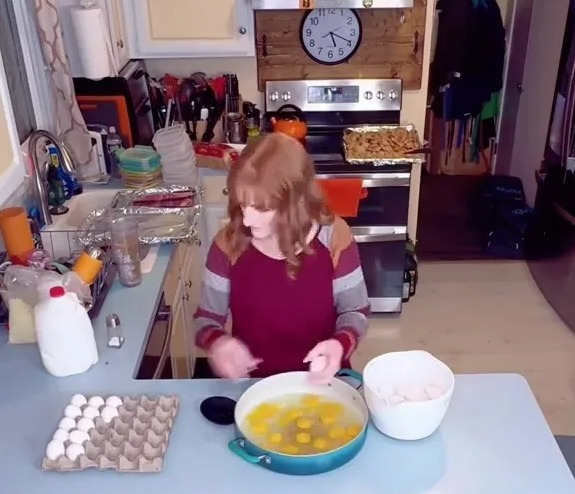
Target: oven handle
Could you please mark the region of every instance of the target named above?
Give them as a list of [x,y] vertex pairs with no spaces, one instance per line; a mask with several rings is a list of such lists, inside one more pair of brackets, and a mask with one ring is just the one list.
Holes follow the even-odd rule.
[[358,226],[356,227],[351,227],[351,231],[357,243],[392,242],[393,241],[407,240],[407,226]]
[[353,173],[331,174],[317,174],[316,179],[333,179],[344,178],[348,179],[352,178],[357,179],[362,179],[362,187],[366,188],[387,187],[405,187],[410,185],[410,173],[367,173],[363,174]]

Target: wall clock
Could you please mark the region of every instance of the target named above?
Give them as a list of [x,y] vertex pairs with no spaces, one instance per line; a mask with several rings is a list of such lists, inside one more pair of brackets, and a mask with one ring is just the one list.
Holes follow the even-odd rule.
[[301,46],[309,57],[318,63],[328,65],[334,65],[344,63],[352,57],[360,45],[362,37],[362,27],[360,18],[354,10],[343,8],[324,8],[310,10],[303,18],[300,31]]

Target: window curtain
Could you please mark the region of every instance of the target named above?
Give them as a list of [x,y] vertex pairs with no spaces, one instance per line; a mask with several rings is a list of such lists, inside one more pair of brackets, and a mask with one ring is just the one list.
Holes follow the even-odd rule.
[[36,24],[45,62],[48,68],[51,79],[52,92],[54,100],[56,132],[58,136],[67,146],[73,156],[78,173],[82,175],[81,166],[89,164],[92,160],[92,148],[91,139],[76,99],[72,77],[66,52],[64,46],[58,0],[34,0]]

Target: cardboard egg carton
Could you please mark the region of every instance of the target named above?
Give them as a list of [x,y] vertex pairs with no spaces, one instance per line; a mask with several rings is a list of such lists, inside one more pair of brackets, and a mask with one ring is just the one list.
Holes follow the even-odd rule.
[[[179,398],[175,396],[159,396],[155,398],[142,396],[136,398],[124,397],[118,411],[119,415],[106,424],[101,416],[94,419],[95,427],[88,432],[90,440],[83,443],[85,451],[72,462],[65,454],[54,460],[44,457],[41,468],[45,471],[75,471],[95,468],[100,470],[113,469],[120,472],[162,472],[164,457],[175,418],[179,409]],[[65,441],[65,446],[69,446],[69,441]]]

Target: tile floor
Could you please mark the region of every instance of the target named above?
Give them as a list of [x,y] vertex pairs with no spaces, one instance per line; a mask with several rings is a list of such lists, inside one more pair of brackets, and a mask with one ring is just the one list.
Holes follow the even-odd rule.
[[559,318],[540,293],[525,263],[501,261],[421,263],[417,295],[406,304],[400,317],[372,316],[368,336],[356,353],[353,364],[359,370],[374,356],[382,352],[417,348],[426,349],[445,362],[457,373],[512,372],[522,374],[529,382],[548,421],[554,434],[575,435],[575,334]]

